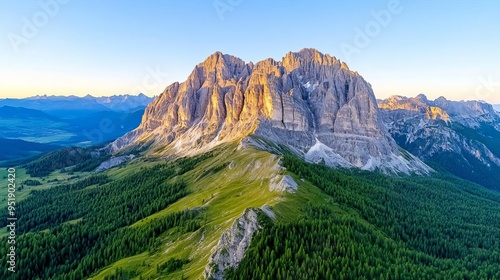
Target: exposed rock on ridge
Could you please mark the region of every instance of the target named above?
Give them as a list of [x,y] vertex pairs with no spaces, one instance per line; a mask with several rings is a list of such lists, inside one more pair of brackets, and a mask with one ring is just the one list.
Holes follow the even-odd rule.
[[279,175],[278,175],[270,180],[270,184],[269,188],[271,191],[288,192],[292,193],[296,191],[298,189],[298,185],[297,184],[291,176],[287,174],[283,176]]
[[250,244],[254,233],[260,229],[257,212],[263,210],[257,209],[245,209],[243,215],[236,220],[229,229],[222,234],[217,245],[213,250],[208,263],[203,274],[206,279],[220,280],[224,279],[225,270],[229,268],[236,268],[243,258],[246,251]]
[[[221,143],[240,140],[249,135],[257,135],[276,143],[283,144],[312,161],[323,161],[333,166],[357,167],[370,170],[378,169],[385,172],[427,173],[430,169],[415,158],[409,159],[401,155],[395,142],[385,130],[378,116],[377,104],[371,86],[356,72],[350,71],[346,64],[333,57],[311,49],[304,49],[299,52],[290,52],[280,61],[269,59],[256,63],[246,63],[238,58],[217,52],[198,64],[185,82],[172,84],[146,108],[141,125],[135,130],[111,144],[114,151],[150,141],[160,155],[170,153],[182,155],[204,152]],[[318,143],[330,152],[318,152]]]
[[111,168],[119,165],[126,161],[134,158],[136,156],[132,155],[125,155],[127,156],[122,156],[114,157],[101,163],[96,169],[95,171],[99,172],[102,171],[107,170]]

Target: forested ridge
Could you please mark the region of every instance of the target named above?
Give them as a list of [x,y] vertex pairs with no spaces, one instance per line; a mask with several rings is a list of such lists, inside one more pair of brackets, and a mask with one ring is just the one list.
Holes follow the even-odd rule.
[[40,156],[26,163],[22,163],[25,168],[27,173],[33,177],[42,177],[50,175],[54,170],[60,170],[63,172],[85,172],[94,171],[101,163],[110,158],[110,155],[100,155],[94,152],[95,147],[88,148],[74,147],[70,147],[48,153]]
[[[196,158],[179,160],[173,163],[159,164],[152,167],[142,167],[135,172],[115,181],[109,182],[109,178],[104,174],[92,176],[72,184],[68,184],[41,191],[33,191],[30,197],[18,203],[17,207],[18,223],[16,243],[17,253],[17,272],[13,273],[5,269],[0,271],[0,279],[85,279],[98,270],[120,259],[148,251],[153,253],[160,245],[158,237],[167,231],[176,228],[178,232],[190,232],[200,228],[201,210],[187,210],[171,214],[163,218],[154,219],[138,226],[129,227],[134,223],[163,209],[188,194],[185,181],[172,178],[187,172],[211,154]],[[0,251],[0,261],[6,263],[7,246],[1,246]],[[2,213],[2,226],[5,226],[6,214]],[[5,236],[0,242],[8,244]]]
[[[279,203],[300,209],[286,219],[278,218],[289,213],[276,212],[278,220],[259,218],[262,229],[254,235],[250,246],[238,268],[227,271],[225,279],[488,279],[500,279],[500,195],[472,183],[444,174],[437,174],[427,177],[410,176],[398,177],[353,170],[332,169],[324,165],[307,163],[293,156],[283,155],[282,164],[300,185],[298,192],[305,195],[306,201],[299,200],[300,194],[289,194]],[[97,173],[72,183],[63,184],[46,190],[32,191],[30,196],[16,205],[17,223],[17,273],[0,270],[0,279],[86,279],[96,275],[117,261],[145,253],[154,256],[164,254],[166,236],[177,236],[197,231],[195,235],[202,239],[208,210],[204,208],[179,209],[157,218],[144,219],[160,211],[189,194],[188,184],[215,179],[227,172],[235,172],[229,168],[231,159],[221,157],[215,160],[216,153],[208,153],[195,158],[185,158],[170,162],[150,163],[130,168],[133,172],[119,172],[120,176],[110,172]],[[187,254],[162,259],[151,266],[147,263],[134,267],[118,265],[105,274],[106,279],[169,279],[173,274],[183,278],[187,268],[200,261]],[[0,261],[6,263],[7,246],[1,246]],[[5,226],[7,215],[3,211],[0,215],[0,226]],[[0,242],[8,243],[4,236]]]
[[[292,156],[284,156],[284,167],[318,187],[331,198],[331,205],[319,205],[309,204],[303,207],[305,214],[300,220],[290,223],[278,223],[264,229],[255,236],[245,258],[236,270],[229,271],[226,279],[500,279],[500,195],[466,181],[438,175],[431,177],[391,177],[374,173],[346,170],[335,170],[322,165],[309,164]],[[346,210],[353,209],[355,214],[337,213],[332,210],[333,204]]]

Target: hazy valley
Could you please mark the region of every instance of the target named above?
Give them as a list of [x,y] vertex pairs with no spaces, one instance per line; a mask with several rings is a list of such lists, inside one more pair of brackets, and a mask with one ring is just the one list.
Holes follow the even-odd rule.
[[[49,96],[45,95],[22,99],[0,99],[0,141],[6,144],[1,146],[7,148],[0,154],[0,161],[18,159],[33,156],[48,151],[70,146],[88,146],[111,141],[135,128],[140,122],[145,107],[152,99],[144,95],[136,96],[123,95],[104,98],[96,98],[88,96],[82,98],[73,96],[66,97],[60,96]],[[7,149],[9,144],[17,149]]]

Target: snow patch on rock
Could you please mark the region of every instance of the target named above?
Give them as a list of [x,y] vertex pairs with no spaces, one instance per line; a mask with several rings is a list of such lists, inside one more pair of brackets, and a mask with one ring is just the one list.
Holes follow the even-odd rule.
[[335,153],[333,149],[327,146],[321,142],[316,138],[316,143],[311,147],[305,155],[305,160],[314,163],[318,163],[322,162],[327,165],[333,167],[342,167],[349,168],[354,166],[337,153]]
[[434,171],[433,169],[428,166],[418,158],[408,153],[405,155],[410,158],[408,159],[401,155],[396,155],[392,153],[389,158],[389,161],[382,163],[379,158],[370,157],[366,163],[361,169],[369,171],[374,171],[378,170],[384,173],[396,173],[396,174],[400,173],[408,175],[414,174],[421,175],[427,175]]

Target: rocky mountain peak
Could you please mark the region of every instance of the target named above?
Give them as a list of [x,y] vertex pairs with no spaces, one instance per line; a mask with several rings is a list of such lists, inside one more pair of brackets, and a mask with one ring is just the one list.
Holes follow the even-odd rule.
[[211,55],[205,59],[206,60],[198,65],[203,67],[209,70],[217,70],[223,68],[228,68],[234,70],[242,67],[245,66],[245,62],[239,58],[231,55],[225,54],[220,53],[222,52],[215,52],[215,53]]
[[158,155],[169,154],[185,155],[204,152],[222,143],[258,138],[285,146],[313,162],[323,161],[332,166],[357,167],[369,170],[381,170],[387,172],[424,173],[431,170],[415,158],[403,157],[394,141],[386,131],[379,118],[376,100],[371,86],[358,74],[350,70],[336,58],[313,49],[304,49],[298,52],[290,52],[280,61],[266,59],[253,65],[235,57],[217,52],[211,55],[203,62],[197,65],[185,82],[172,84],[146,108],[141,125],[135,130],[114,142],[112,146],[115,151],[146,142],[151,143]]
[[207,81],[212,84],[219,82],[229,81],[233,79],[237,80],[242,77],[241,74],[245,74],[245,71],[243,71],[247,66],[244,61],[239,58],[229,55],[223,54],[220,52],[216,52],[211,55],[203,62],[197,65],[188,79],[188,81],[193,80],[197,80],[199,84],[199,87],[203,86],[203,82]]
[[426,103],[427,99],[419,98],[418,97],[414,98],[410,98],[402,96],[396,95],[392,96],[385,100],[383,100],[378,103],[378,107],[382,109],[397,110],[404,110],[420,112],[425,112],[429,104]]
[[434,104],[437,106],[442,106],[448,104],[449,101],[443,96],[442,96],[438,97],[438,98],[434,100]]
[[326,66],[332,66],[336,65],[340,66],[340,61],[334,57],[327,54],[324,54],[315,49],[311,48],[305,48],[297,52],[290,52],[286,54],[282,61],[285,68],[290,71],[296,68],[300,65],[310,64],[314,64]]
[[423,103],[428,104],[429,101],[426,95],[422,94],[420,94],[416,96],[415,99],[418,100]]
[[429,120],[443,120],[448,123],[451,119],[447,112],[443,109],[437,106],[433,106],[434,102],[429,101],[425,95],[419,94],[417,97],[411,98],[400,96],[392,96],[385,100],[380,101],[378,104],[378,108],[385,110],[390,110],[392,111],[399,110],[400,112],[396,114],[391,114],[391,116],[399,119],[411,117],[424,117]]
[[498,115],[495,111],[492,105],[484,102],[474,100],[468,101],[454,101],[448,100],[444,97],[440,97],[430,103],[434,106],[438,107],[446,111],[454,121],[455,121],[469,127],[474,128],[478,127],[482,123],[488,123],[492,124],[496,123],[500,121],[500,119]]

